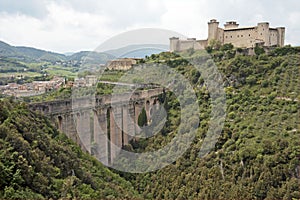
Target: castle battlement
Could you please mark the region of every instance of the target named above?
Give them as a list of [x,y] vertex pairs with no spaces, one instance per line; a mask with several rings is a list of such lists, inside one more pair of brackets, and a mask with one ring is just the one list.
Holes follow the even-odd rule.
[[239,27],[239,24],[235,21],[230,21],[225,23],[223,28],[219,28],[219,22],[215,19],[213,19],[208,22],[208,39],[204,40],[196,40],[195,38],[184,40],[182,40],[176,37],[170,38],[170,52],[179,51],[183,51],[191,48],[196,50],[205,49],[212,39],[218,41],[222,44],[232,43],[234,47],[241,48],[252,48],[258,45],[266,47],[278,46],[280,47],[284,46],[285,34],[285,28],[281,27],[271,28],[268,22],[262,22],[257,24],[257,26],[249,27]]

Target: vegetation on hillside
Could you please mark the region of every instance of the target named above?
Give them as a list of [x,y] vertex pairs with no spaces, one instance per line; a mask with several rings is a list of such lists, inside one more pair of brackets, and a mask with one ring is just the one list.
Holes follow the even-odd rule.
[[[180,159],[157,171],[141,174],[132,174],[116,171],[112,172],[90,156],[84,153],[72,142],[50,125],[49,121],[42,117],[29,111],[24,103],[14,103],[4,99],[0,104],[0,198],[29,198],[33,199],[44,198],[135,198],[162,199],[299,199],[300,163],[300,78],[300,48],[289,47],[277,48],[267,53],[256,49],[257,55],[246,56],[242,49],[236,49],[230,44],[222,46],[216,43],[208,49],[212,59],[200,51],[189,50],[179,55],[167,52],[149,56],[140,63],[149,64],[166,64],[189,80],[197,96],[200,123],[191,146]],[[210,125],[211,99],[205,78],[189,61],[190,58],[195,58],[205,56],[203,65],[209,67],[215,63],[223,78],[227,104],[226,119],[222,132],[214,148],[202,159],[198,155]],[[179,99],[170,91],[164,97],[163,105],[167,112],[166,123],[160,132],[150,138],[131,141],[125,149],[136,152],[148,152],[160,149],[171,141],[178,134],[185,134],[187,127],[179,127],[181,116]],[[106,84],[99,84],[96,88],[78,90],[80,95],[93,93],[110,94],[113,88]],[[50,99],[58,97],[66,98],[72,94],[71,88],[65,88],[46,97]],[[139,126],[147,126],[149,120],[143,111],[138,118]],[[116,77],[110,72],[106,77],[112,80],[123,75],[116,71]],[[121,164],[128,166],[132,165],[124,159]],[[152,124],[155,120],[164,121],[160,119],[152,119]],[[141,76],[135,80],[143,80]],[[192,126],[194,120],[189,120]]]
[[[199,151],[201,147],[210,123],[210,95],[206,88],[205,81],[193,66],[189,64],[188,59],[172,53],[163,53],[148,57],[145,63],[166,63],[189,79],[193,86],[198,98],[200,112],[199,114],[200,122],[196,137],[190,148],[180,159],[168,166],[158,171],[144,174],[135,174],[119,173],[134,184],[135,188],[146,198],[165,199],[285,199],[299,199],[300,163],[300,124],[299,120],[300,112],[300,82],[299,78],[300,72],[300,58],[299,49],[290,47],[277,48],[268,55],[264,53],[252,56],[246,56],[239,54],[237,49],[229,47],[221,47],[217,49],[211,49],[211,55],[223,77],[227,101],[227,116],[222,133],[214,149],[204,158],[199,158]],[[160,133],[150,138],[132,142],[130,149],[136,152],[147,152],[159,149],[168,144],[175,135],[179,133],[178,126],[180,122],[180,114],[177,101],[170,92],[167,104],[168,114],[168,121]],[[186,51],[183,55],[193,57],[203,55],[200,51]]]
[[28,110],[24,103],[14,103],[7,100],[1,100],[0,105],[0,199],[87,199],[126,198],[130,199],[139,197],[129,183],[105,167],[95,159],[86,153],[82,152],[78,146],[71,141],[63,134],[58,132],[50,123],[47,119]]

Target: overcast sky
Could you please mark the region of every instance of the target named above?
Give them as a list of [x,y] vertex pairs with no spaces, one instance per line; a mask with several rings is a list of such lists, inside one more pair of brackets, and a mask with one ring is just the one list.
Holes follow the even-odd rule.
[[218,20],[222,26],[226,21],[235,20],[242,26],[252,26],[257,24],[257,22],[268,21],[272,27],[286,26],[286,44],[300,45],[300,0],[294,0],[187,0],[0,0],[0,40],[1,40],[13,45],[18,45],[29,46],[62,53],[84,50],[92,50],[98,47],[102,43],[113,36],[123,32],[141,28],[160,28],[167,29],[178,32],[189,37],[195,37],[199,39],[207,39],[207,23],[210,19],[214,18]]

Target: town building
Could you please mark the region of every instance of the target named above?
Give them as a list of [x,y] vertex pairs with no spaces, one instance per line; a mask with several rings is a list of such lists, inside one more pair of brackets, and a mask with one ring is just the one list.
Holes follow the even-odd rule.
[[31,96],[39,95],[44,93],[48,91],[59,89],[61,87],[65,84],[65,78],[63,77],[54,77],[52,80],[48,81],[34,81],[31,83],[20,84],[14,83],[8,83],[7,85],[0,87],[0,93],[4,94],[5,95],[20,97]]

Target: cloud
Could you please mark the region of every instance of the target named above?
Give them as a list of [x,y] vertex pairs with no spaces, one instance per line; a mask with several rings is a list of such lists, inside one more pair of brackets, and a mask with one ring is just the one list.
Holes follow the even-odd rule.
[[202,39],[207,38],[207,23],[210,19],[215,18],[219,20],[221,27],[227,20],[237,20],[240,26],[252,26],[261,21],[269,21],[272,27],[281,26],[285,26],[287,31],[286,38],[286,42],[295,45],[300,45],[298,37],[300,28],[299,19],[300,21],[300,1],[290,0],[280,1],[282,0],[268,0],[264,1],[256,0],[251,1],[245,0],[230,0],[226,1],[216,0],[110,0],[24,0],[20,1],[14,0],[0,0],[0,39],[13,44],[31,46],[61,52],[94,49],[107,39],[122,32],[140,28],[160,28],[172,30],[187,36]]
[[159,23],[160,17],[166,10],[164,6],[164,2],[160,0],[106,0],[97,1],[93,0],[84,0],[86,1],[78,0],[58,0],[55,2],[59,5],[70,8],[77,12],[82,13],[91,13],[98,16],[102,16],[109,17],[111,21],[111,26],[117,28],[125,28],[129,26],[133,26],[136,24]]
[[11,14],[23,14],[34,17],[39,18],[43,18],[47,16],[47,9],[46,7],[47,1],[43,0],[0,0],[0,12],[3,12]]
[[100,41],[97,41],[97,38],[102,38],[109,37],[112,33],[105,27],[109,20],[104,17],[94,16],[93,14],[83,13],[79,13],[67,8],[58,6],[55,4],[49,4],[47,8],[48,14],[46,18],[42,19],[38,19],[34,17],[22,14],[12,14],[4,13],[0,14],[0,40],[3,40],[15,45],[31,46],[59,52],[71,51],[81,49],[91,49],[92,46],[97,46]]

